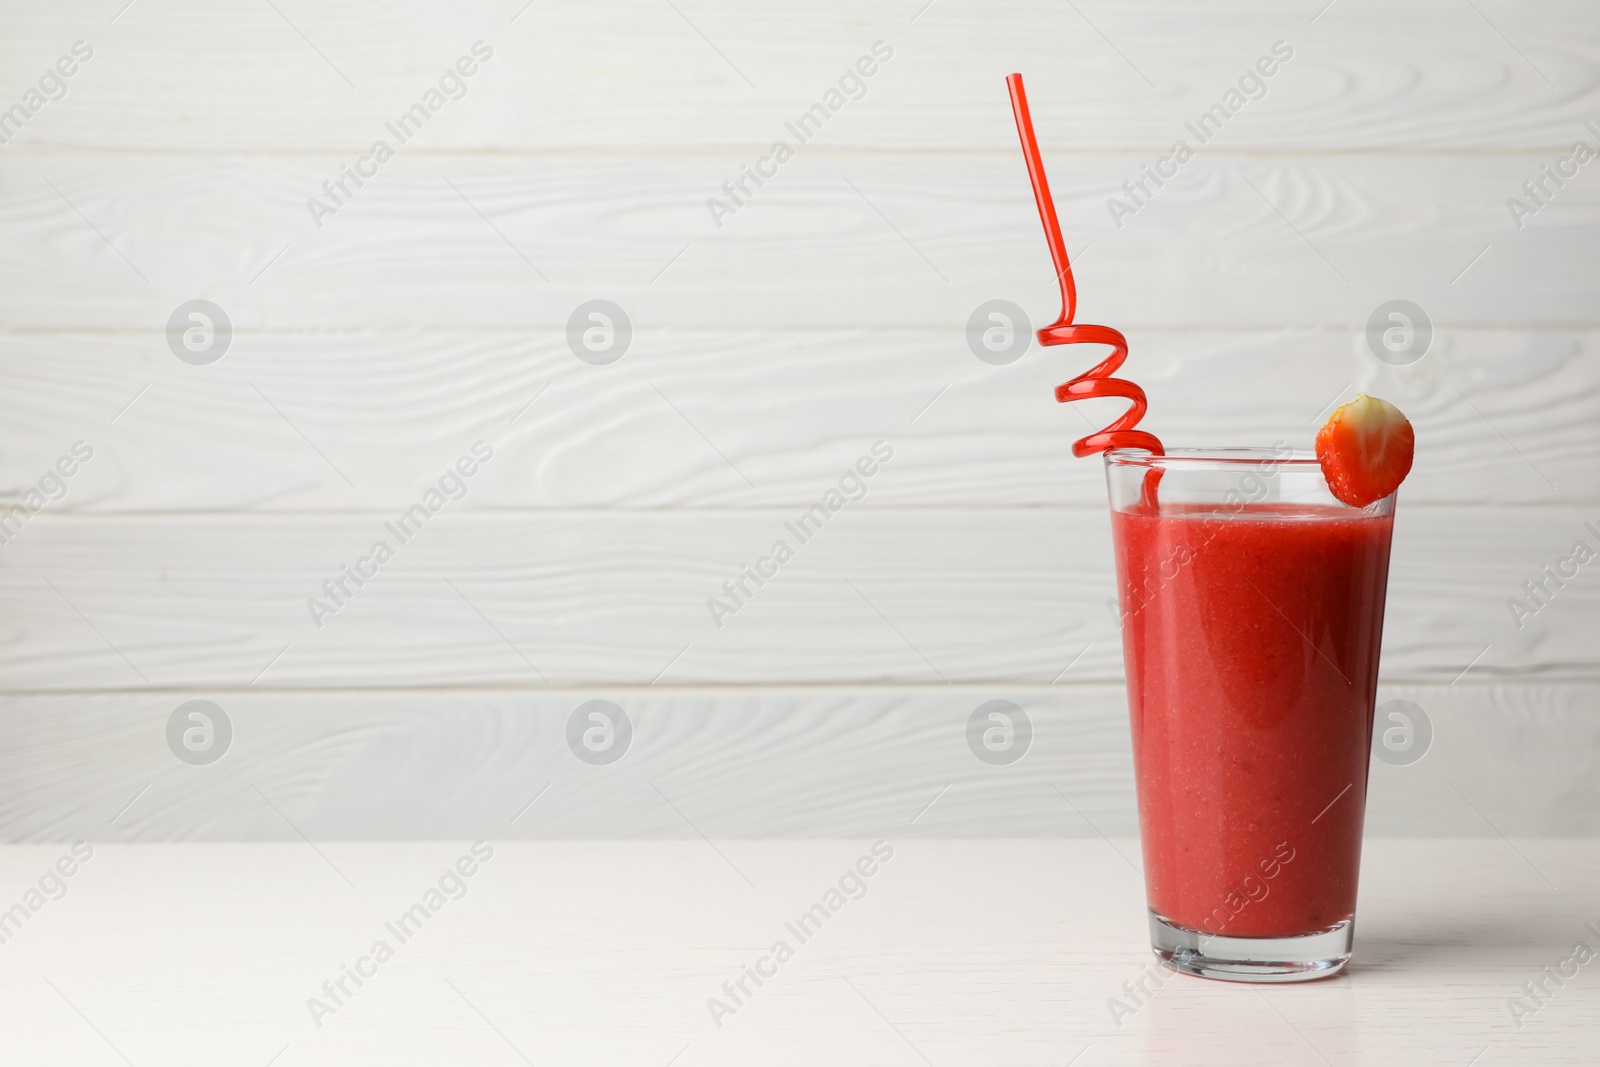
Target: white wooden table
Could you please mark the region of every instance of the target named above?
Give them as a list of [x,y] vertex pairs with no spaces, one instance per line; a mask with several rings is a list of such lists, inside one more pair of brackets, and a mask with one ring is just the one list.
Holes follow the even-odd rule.
[[[470,848],[468,842],[104,845],[0,949],[5,1063],[113,1065],[507,1064],[935,1064],[1430,1064],[1591,1064],[1600,1023],[1600,966],[1586,965],[1518,1028],[1506,1004],[1547,965],[1558,967],[1579,940],[1600,948],[1600,846],[1591,840],[1371,840],[1366,851],[1356,960],[1341,978],[1289,987],[1221,984],[1156,972],[1146,944],[1133,841],[888,841],[894,854],[804,943],[787,928],[871,848],[872,841],[502,843],[404,943],[388,927]],[[0,848],[0,900],[9,907],[67,847],[35,845]],[[718,1026],[706,1003],[763,957],[780,938],[795,951]],[[395,953],[337,1003],[321,991],[384,939]],[[315,995],[334,1008],[316,1026],[306,1002]],[[1123,985],[1141,980],[1150,994],[1133,1003]],[[1135,1010],[1113,1019],[1112,997]]]

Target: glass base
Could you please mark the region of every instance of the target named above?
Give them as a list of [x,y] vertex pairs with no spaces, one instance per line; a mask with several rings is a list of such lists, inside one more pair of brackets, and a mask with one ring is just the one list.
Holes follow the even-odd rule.
[[1324,931],[1295,936],[1250,938],[1209,935],[1174,924],[1151,911],[1150,918],[1152,952],[1168,967],[1189,975],[1220,980],[1252,982],[1296,982],[1329,977],[1340,972],[1350,959],[1353,943],[1353,922],[1348,920]]

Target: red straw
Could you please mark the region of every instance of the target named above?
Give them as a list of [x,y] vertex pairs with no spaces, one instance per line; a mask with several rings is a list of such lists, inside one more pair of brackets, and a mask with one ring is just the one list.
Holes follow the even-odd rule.
[[1128,357],[1128,344],[1121,332],[1105,326],[1072,324],[1077,304],[1074,278],[1034,132],[1021,75],[1013,72],[1007,78],[1014,113],[1032,186],[1062,294],[1062,311],[1056,322],[1036,332],[1041,346],[1088,343],[1110,346],[1113,352],[1097,366],[1057,387],[1054,394],[1059,403],[1101,397],[1119,397],[1131,401],[1129,410],[1108,426],[1073,443],[1073,454],[1080,457],[1120,448],[1140,449],[1164,456],[1163,444],[1153,434],[1135,429],[1148,410],[1146,393],[1135,383],[1110,377]]

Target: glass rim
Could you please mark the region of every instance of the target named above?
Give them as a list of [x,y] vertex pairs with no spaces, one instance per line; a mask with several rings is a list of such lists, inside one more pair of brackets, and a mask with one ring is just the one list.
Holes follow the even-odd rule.
[[1157,455],[1141,449],[1121,448],[1107,450],[1103,453],[1105,465],[1130,466],[1166,469],[1224,469],[1272,465],[1282,467],[1320,470],[1320,463],[1314,451],[1284,447],[1260,447],[1176,448],[1168,449],[1165,455]]

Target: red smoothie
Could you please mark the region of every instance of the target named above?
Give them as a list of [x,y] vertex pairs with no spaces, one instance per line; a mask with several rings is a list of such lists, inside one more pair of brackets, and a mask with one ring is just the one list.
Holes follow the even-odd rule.
[[1145,871],[1150,907],[1172,925],[1229,937],[1282,937],[1326,930],[1354,915],[1392,517],[1344,507],[1309,504],[1167,505],[1157,511],[1144,503],[1112,512]]

